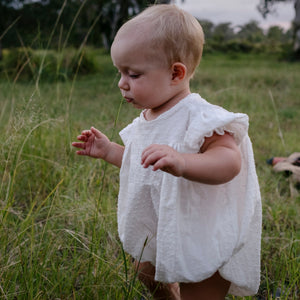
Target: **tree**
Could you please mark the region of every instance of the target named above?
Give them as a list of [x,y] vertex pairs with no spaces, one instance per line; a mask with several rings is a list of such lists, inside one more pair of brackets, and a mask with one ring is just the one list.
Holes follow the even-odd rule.
[[248,41],[253,43],[260,42],[264,40],[264,35],[263,31],[259,26],[257,21],[250,21],[250,22],[242,26],[239,26],[240,29],[239,30],[237,34],[237,37]]
[[[23,45],[31,45],[36,40],[37,46],[44,47],[48,42],[57,19],[60,17],[51,41],[51,46],[56,46],[63,42],[66,38],[69,44],[76,46],[80,45],[84,40],[91,27],[95,29],[90,35],[94,45],[104,45],[108,50],[115,34],[121,25],[131,17],[137,14],[147,6],[151,4],[170,3],[172,0],[80,0],[64,1],[60,0],[0,0],[0,60],[1,58],[1,43],[7,47]],[[76,24],[73,23],[76,18]],[[98,23],[94,24],[95,20]]]
[[[38,1],[20,0],[0,0],[0,41],[7,47],[13,47],[25,45],[31,47],[35,40],[36,39],[39,46],[43,47],[48,41],[52,30],[60,12],[61,12],[64,2],[60,0],[42,0]],[[71,24],[76,11],[78,7],[78,1],[71,1],[64,7],[66,8],[63,12],[63,16],[60,20],[60,25],[64,28],[68,28]]]
[[213,38],[217,41],[219,42],[223,42],[231,39],[234,35],[234,31],[230,22],[226,22],[228,23],[221,23],[215,26],[213,34]]
[[212,22],[208,20],[199,20],[199,21],[201,25],[205,35],[205,39],[209,39],[212,38],[214,29],[214,25],[213,22]]
[[18,18],[17,14],[15,13],[15,9],[12,7],[8,5],[10,1],[6,0],[0,0],[0,61],[2,58],[2,39],[17,20]]
[[296,0],[295,5],[295,10],[296,12],[295,17],[293,22],[294,32],[294,51],[296,52],[300,52],[300,0]]
[[270,13],[272,13],[275,9],[275,4],[278,2],[294,2],[295,13],[295,17],[293,21],[293,38],[294,42],[293,43],[293,49],[296,53],[300,53],[300,0],[260,0],[260,2],[258,6],[258,10],[259,10],[263,17],[265,17]]
[[282,41],[284,41],[285,36],[283,28],[282,28],[278,26],[272,26],[268,29],[267,33],[267,37],[269,40],[281,42]]
[[116,33],[120,26],[131,17],[137,14],[141,11],[146,7],[152,4],[168,4],[172,2],[172,0],[159,0],[161,1],[155,0],[112,0],[114,1],[109,1],[103,5],[101,9],[103,14],[100,24],[102,28],[101,32],[103,40],[103,44],[106,49],[109,49]]

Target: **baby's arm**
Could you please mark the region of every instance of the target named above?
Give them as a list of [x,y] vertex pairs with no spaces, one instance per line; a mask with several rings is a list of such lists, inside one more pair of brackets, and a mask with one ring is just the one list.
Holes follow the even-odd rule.
[[73,142],[72,144],[74,147],[82,149],[76,152],[79,155],[84,155],[89,156],[95,158],[100,158],[118,167],[121,167],[122,159],[124,150],[124,146],[111,142],[106,135],[105,135],[98,130],[93,127],[89,130],[84,130],[77,138],[80,142]]
[[186,153],[180,153],[168,146],[164,145],[151,145],[145,149],[142,155],[142,164],[146,169],[149,165],[153,165],[153,170],[155,171],[159,169],[172,174],[175,176],[181,176],[190,180],[208,184],[221,184],[229,181],[235,177],[239,173],[241,166],[241,155],[238,147],[233,137],[230,134],[226,133],[223,135],[219,135],[215,134],[211,137],[205,139],[205,142],[201,148],[201,153],[190,154]]

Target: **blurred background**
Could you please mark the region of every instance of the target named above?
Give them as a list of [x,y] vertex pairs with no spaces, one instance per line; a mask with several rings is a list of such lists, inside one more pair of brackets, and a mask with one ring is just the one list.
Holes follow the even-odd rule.
[[[115,0],[111,1],[105,0],[75,0],[71,1],[55,0],[0,0],[0,60],[2,56],[1,49],[14,47],[51,48],[61,47],[67,41],[68,45],[78,47],[84,42],[91,46],[109,48],[116,32],[124,21],[143,10],[146,6],[156,3],[173,3],[192,13],[203,25],[207,40],[208,48],[218,48],[218,43],[228,43],[227,48],[241,47],[243,51],[258,50],[266,51],[265,47],[269,44],[273,48],[288,44],[295,53],[299,50],[299,26],[300,22],[299,18],[300,0],[230,0],[226,1],[218,0],[211,1],[185,0],[150,1],[144,0]],[[226,50],[222,44],[222,51]]]

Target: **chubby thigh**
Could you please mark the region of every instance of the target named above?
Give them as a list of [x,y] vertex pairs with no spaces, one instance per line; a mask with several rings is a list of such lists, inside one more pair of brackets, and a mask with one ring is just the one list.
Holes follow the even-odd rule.
[[135,266],[138,273],[138,278],[148,289],[155,297],[163,297],[169,299],[179,299],[186,300],[190,299],[207,300],[219,300],[224,299],[228,291],[230,286],[230,282],[221,277],[218,271],[210,277],[200,282],[192,283],[173,283],[169,284],[161,283],[155,281],[155,267],[149,262],[139,262],[135,261]]

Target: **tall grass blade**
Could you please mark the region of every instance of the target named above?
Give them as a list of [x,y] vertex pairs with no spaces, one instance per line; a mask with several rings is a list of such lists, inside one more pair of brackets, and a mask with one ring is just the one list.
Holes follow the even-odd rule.
[[[59,21],[61,17],[63,11],[67,3],[67,0],[64,0],[64,1],[57,17],[54,25],[49,38],[48,41],[47,45],[45,50],[47,50],[49,49],[54,33],[57,27]],[[42,72],[43,69],[46,56],[46,51],[45,52],[42,58],[42,60],[39,68],[38,75],[36,81],[36,89],[38,92],[39,88],[39,82]]]
[[20,16],[16,18],[4,31],[1,35],[0,38],[0,42],[3,38],[7,33],[18,21],[21,17],[22,16]]
[[272,104],[274,111],[275,118],[277,123],[278,131],[279,136],[283,146],[286,151],[286,145],[284,140],[283,135],[280,124],[278,113],[274,99],[271,90],[269,90],[269,94]]

